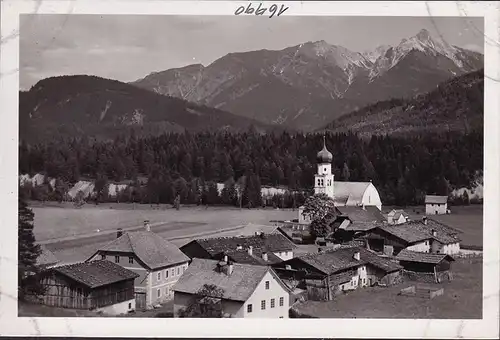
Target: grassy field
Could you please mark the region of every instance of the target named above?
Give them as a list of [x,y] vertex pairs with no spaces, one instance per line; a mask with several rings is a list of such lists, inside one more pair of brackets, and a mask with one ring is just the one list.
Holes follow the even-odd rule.
[[75,208],[69,204],[50,203],[45,206],[38,204],[30,204],[34,212],[35,234],[38,241],[42,241],[52,239],[71,236],[78,236],[92,234],[99,231],[114,230],[118,228],[128,228],[142,225],[144,220],[148,220],[152,223],[176,223],[183,222],[202,227],[192,233],[221,229],[249,223],[260,224],[268,224],[271,219],[289,219],[296,218],[297,213],[290,210],[256,209],[254,210],[225,207],[183,207],[178,211],[167,206],[153,207],[146,205],[135,205],[135,210],[133,204],[112,204],[86,205],[81,208]]
[[397,295],[400,290],[415,284],[414,282],[405,282],[399,285],[391,287],[371,287],[357,290],[338,297],[333,301],[324,302],[308,301],[295,306],[299,313],[318,318],[406,318],[429,319],[482,319],[482,257],[476,258],[458,259],[453,265],[453,281],[434,286],[444,288],[444,294],[433,299],[426,299]]

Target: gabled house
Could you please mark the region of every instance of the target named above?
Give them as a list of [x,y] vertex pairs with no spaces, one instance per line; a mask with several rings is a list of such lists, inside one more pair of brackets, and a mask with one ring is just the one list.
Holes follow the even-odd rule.
[[282,280],[302,282],[296,286],[307,290],[309,299],[314,300],[331,300],[336,295],[342,292],[381,283],[388,285],[397,282],[402,266],[388,259],[380,257],[360,247],[343,247],[314,254],[303,255],[273,266]]
[[179,248],[165,239],[151,231],[147,222],[143,231],[129,232],[123,233],[119,230],[115,240],[100,248],[87,260],[90,261],[97,259],[107,259],[127,269],[129,269],[139,274],[135,281],[135,291],[137,302],[137,309],[149,308],[167,301],[173,297],[171,288],[187,268],[190,260]]
[[387,220],[388,224],[400,224],[404,223],[409,222],[409,214],[404,211],[405,210],[398,209],[394,209],[389,212],[387,216]]
[[220,260],[225,256],[229,256],[234,262],[252,264],[271,264],[293,258],[293,250],[297,247],[289,239],[280,234],[266,234],[262,233],[258,235],[242,237],[232,237],[212,238],[193,240],[180,248],[182,252],[191,258],[200,258]]
[[[227,257],[221,261],[206,259],[194,258],[187,270],[174,286],[174,317],[182,317],[184,311],[194,304],[202,305],[208,303],[217,306],[223,317],[240,318],[288,318],[289,300],[290,292],[271,267],[238,263],[233,263]],[[208,285],[215,287],[219,293],[212,296],[200,296],[200,292]]]
[[360,238],[366,240],[366,245],[368,249],[391,256],[396,255],[403,249],[419,252],[428,253],[434,253],[455,254],[460,252],[460,238],[458,237],[459,231],[444,225],[436,221],[425,218],[423,220],[413,221],[404,224],[379,226],[371,230]]
[[451,263],[455,261],[454,258],[446,254],[430,254],[411,251],[404,249],[396,257],[400,264],[407,271],[417,273],[425,273],[434,275],[435,282],[439,282],[446,278],[451,281]]
[[448,205],[447,207],[448,198],[447,196],[427,195],[425,197],[426,215],[446,214],[448,211]]
[[132,271],[106,260],[98,260],[89,262],[55,267],[45,270],[40,277],[40,283],[45,289],[40,302],[46,305],[63,308],[94,310],[113,315],[123,314],[135,310],[134,281],[139,275]]

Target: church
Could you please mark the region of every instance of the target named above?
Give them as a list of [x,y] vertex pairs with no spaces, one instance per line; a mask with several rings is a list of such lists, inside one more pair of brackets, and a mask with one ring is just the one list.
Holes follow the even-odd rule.
[[[325,194],[334,200],[335,206],[353,206],[362,208],[366,206],[372,206],[377,207],[380,211],[382,208],[382,203],[378,192],[374,185],[370,182],[357,182],[335,181],[332,171],[332,165],[333,155],[326,147],[325,135],[323,149],[317,153],[317,173],[315,174],[314,189],[314,194]],[[304,207],[299,207],[299,223],[310,223],[310,219],[302,214]]]

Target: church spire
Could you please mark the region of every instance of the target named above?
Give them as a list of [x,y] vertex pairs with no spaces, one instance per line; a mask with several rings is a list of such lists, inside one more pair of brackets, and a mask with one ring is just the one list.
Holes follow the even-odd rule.
[[333,159],[333,156],[331,152],[330,153],[326,147],[326,132],[324,132],[323,137],[323,148],[317,155],[317,161],[320,163],[331,163]]

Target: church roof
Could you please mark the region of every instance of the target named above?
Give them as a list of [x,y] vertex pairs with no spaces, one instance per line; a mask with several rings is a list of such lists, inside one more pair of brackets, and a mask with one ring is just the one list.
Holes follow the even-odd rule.
[[348,182],[334,181],[334,192],[335,196],[334,199],[335,203],[343,204],[356,205],[361,205],[362,203],[363,196],[368,187],[373,183],[369,182]]
[[323,149],[317,153],[317,162],[320,163],[331,163],[333,160],[333,154],[327,150],[325,136],[323,136],[324,142]]

